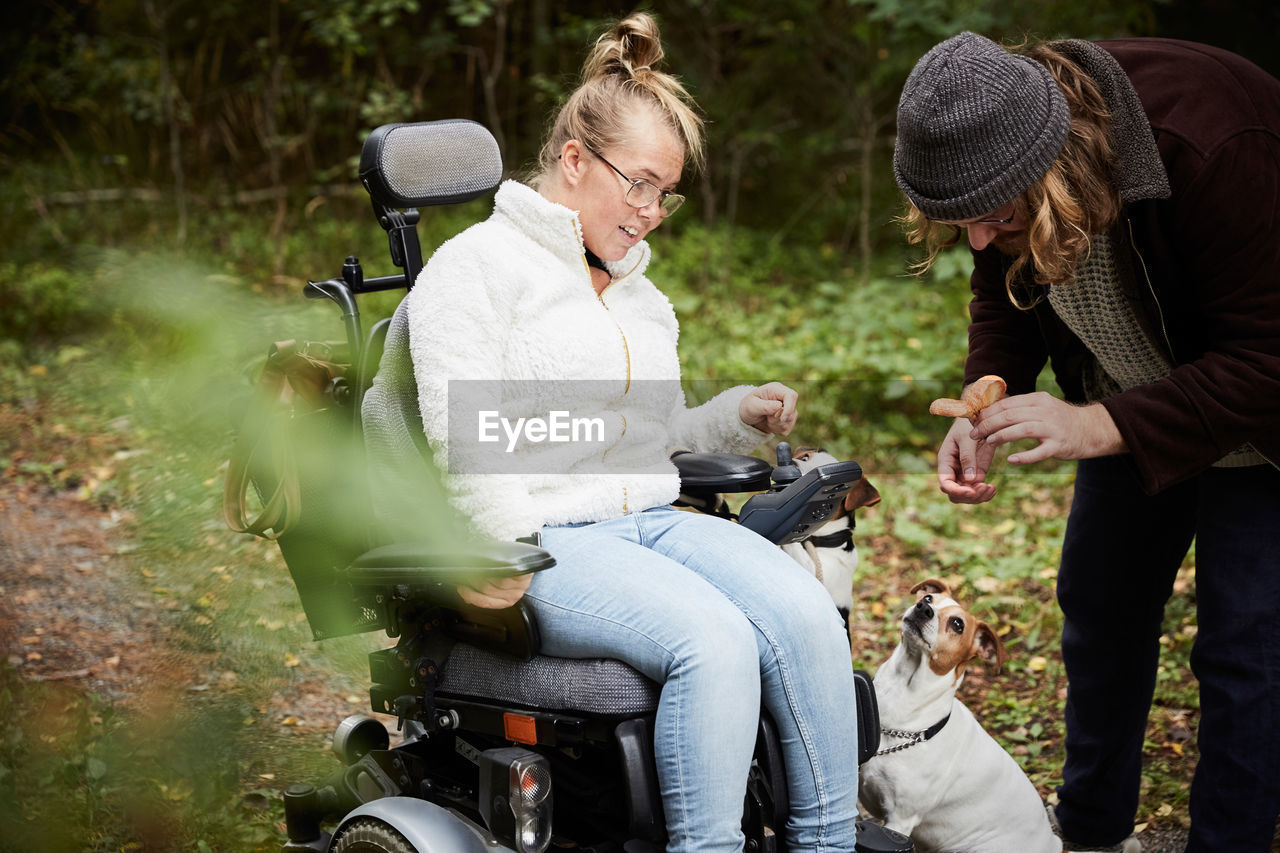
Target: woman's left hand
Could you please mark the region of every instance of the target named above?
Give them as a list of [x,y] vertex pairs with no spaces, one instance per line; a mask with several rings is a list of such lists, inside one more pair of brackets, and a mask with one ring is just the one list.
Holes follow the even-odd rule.
[[1064,460],[1084,459],[1127,452],[1128,448],[1106,408],[1100,404],[1077,406],[1042,392],[1004,398],[978,413],[970,437],[993,446],[1024,439],[1032,439],[1040,442],[1034,447],[1008,456],[1008,463],[1017,465],[1037,462],[1049,458]]
[[757,387],[742,399],[739,408],[740,419],[746,424],[764,432],[779,435],[788,435],[795,425],[797,418],[797,405],[798,395],[796,391],[779,382],[772,382]]

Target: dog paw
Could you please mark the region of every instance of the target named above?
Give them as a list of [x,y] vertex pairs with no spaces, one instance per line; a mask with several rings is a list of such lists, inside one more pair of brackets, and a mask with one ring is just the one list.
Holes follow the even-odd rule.
[[972,418],[979,412],[1005,396],[1007,388],[1006,382],[1000,376],[988,375],[980,378],[966,388],[961,399],[941,398],[933,401],[928,409],[931,414],[955,418],[959,417]]

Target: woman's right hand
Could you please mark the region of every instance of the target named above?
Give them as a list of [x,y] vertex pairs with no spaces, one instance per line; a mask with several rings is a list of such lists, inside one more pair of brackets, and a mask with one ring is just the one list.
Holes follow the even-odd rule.
[[974,425],[966,418],[956,418],[938,452],[937,461],[937,473],[940,489],[953,503],[976,504],[990,500],[995,492],[995,487],[984,480],[994,457],[995,448],[982,441],[975,441],[970,435]]
[[457,588],[460,597],[465,603],[477,607],[489,609],[501,609],[513,606],[521,599],[529,587],[532,579],[532,573],[519,575],[491,580],[475,584],[460,583]]

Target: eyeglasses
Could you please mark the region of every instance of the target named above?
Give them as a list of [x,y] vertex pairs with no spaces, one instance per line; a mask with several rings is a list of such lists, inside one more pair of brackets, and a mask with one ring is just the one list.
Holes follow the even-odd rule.
[[678,210],[685,201],[685,196],[661,189],[642,179],[631,179],[609,161],[593,149],[586,148],[631,185],[624,196],[627,204],[638,209],[643,208],[657,201],[662,217],[668,216]]

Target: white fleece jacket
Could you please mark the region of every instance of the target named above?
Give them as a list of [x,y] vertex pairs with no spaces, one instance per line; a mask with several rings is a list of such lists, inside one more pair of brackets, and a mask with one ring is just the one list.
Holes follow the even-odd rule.
[[[686,407],[677,354],[678,325],[670,301],[644,276],[651,250],[641,241],[619,262],[605,262],[614,281],[597,296],[586,263],[577,212],[550,201],[523,184],[507,180],[498,190],[492,216],[442,244],[431,257],[407,298],[410,347],[425,432],[448,482],[451,500],[481,534],[504,541],[525,536],[546,525],[598,521],[667,504],[679,495],[679,477],[668,455],[676,447],[705,452],[748,452],[768,436],[741,421],[737,408],[751,386],[732,387],[697,408]],[[553,412],[585,413],[607,421],[602,441],[518,441],[508,453],[509,433],[495,426],[496,443],[476,442],[481,411],[497,411],[514,425],[516,416],[547,418]]]

